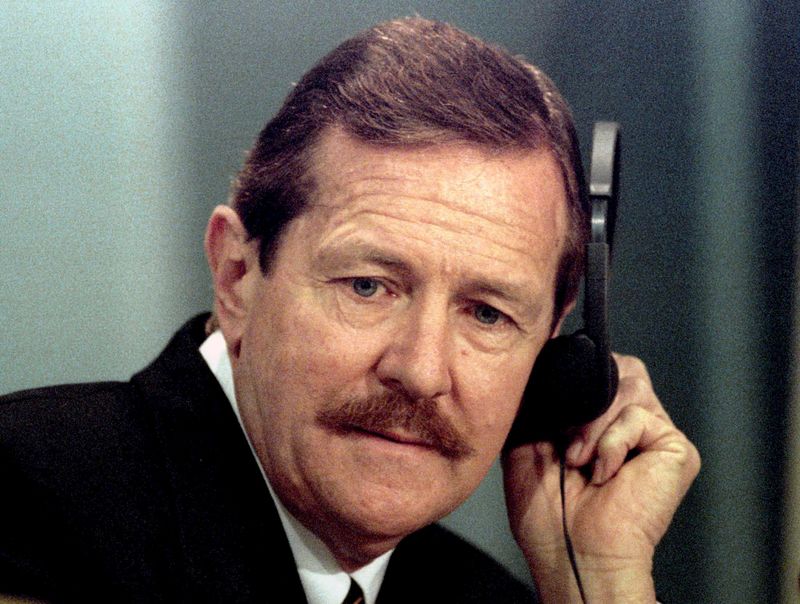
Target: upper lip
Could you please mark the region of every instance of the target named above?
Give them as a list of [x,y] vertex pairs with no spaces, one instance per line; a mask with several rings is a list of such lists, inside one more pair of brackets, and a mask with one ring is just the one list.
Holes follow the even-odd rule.
[[355,430],[364,433],[382,438],[402,444],[413,445],[427,447],[432,447],[432,443],[418,435],[395,429],[370,429],[354,426]]

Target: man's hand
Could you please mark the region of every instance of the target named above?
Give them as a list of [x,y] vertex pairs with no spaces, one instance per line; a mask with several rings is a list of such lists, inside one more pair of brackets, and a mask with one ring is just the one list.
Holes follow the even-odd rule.
[[[644,364],[634,357],[616,355],[620,377],[618,393],[609,411],[576,434],[567,450],[566,499],[567,524],[588,602],[655,602],[652,578],[652,557],[680,502],[699,471],[700,459],[697,450],[670,420],[655,394]],[[559,486],[559,461],[552,443],[535,443],[518,447],[504,455],[503,464],[506,496],[512,530],[527,559],[542,600],[546,602],[581,602],[570,566],[562,528]]]

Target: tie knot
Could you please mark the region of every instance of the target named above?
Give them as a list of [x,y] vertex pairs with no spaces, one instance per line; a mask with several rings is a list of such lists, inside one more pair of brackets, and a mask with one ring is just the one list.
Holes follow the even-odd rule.
[[360,587],[356,581],[351,578],[350,588],[347,594],[342,603],[343,604],[364,604],[364,596],[362,591]]

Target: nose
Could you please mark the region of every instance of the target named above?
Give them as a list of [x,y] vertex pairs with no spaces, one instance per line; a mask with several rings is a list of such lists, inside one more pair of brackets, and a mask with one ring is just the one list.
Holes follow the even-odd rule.
[[433,303],[412,304],[404,314],[379,360],[376,369],[377,375],[383,385],[392,390],[401,391],[413,400],[432,399],[451,393],[452,381],[450,357],[452,337],[450,333],[447,308],[438,307]]

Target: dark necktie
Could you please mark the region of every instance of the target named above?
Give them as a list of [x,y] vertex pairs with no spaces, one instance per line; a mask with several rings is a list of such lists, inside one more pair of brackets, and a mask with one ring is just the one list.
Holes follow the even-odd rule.
[[363,593],[359,585],[355,581],[351,579],[351,583],[349,591],[341,604],[364,604],[364,599]]

